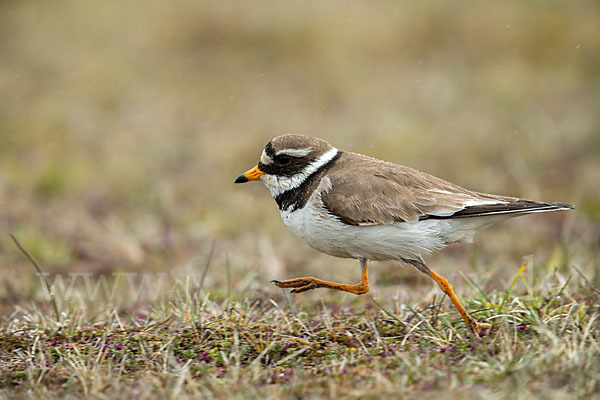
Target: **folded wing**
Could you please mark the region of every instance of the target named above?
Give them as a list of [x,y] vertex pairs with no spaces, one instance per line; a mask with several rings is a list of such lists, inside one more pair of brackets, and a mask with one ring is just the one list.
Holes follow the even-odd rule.
[[508,214],[517,214],[572,209],[572,205],[565,203],[544,203],[509,197],[492,195],[470,191],[459,186],[413,169],[381,161],[353,153],[344,153],[338,161],[339,167],[329,172],[329,188],[321,194],[323,203],[329,212],[348,225],[370,225],[391,224],[401,222],[414,222],[427,219],[439,219],[470,218],[491,215]]

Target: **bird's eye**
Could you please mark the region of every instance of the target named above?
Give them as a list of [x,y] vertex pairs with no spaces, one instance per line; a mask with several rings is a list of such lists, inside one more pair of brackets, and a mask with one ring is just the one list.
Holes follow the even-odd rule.
[[291,161],[291,156],[284,154],[283,154],[275,157],[275,160],[278,164],[282,165],[286,165],[290,163]]

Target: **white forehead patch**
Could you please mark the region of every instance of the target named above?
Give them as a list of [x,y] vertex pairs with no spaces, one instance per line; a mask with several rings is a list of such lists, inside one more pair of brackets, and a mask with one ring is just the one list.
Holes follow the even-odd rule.
[[280,151],[275,154],[277,155],[281,155],[283,154],[295,157],[303,157],[309,154],[313,149],[312,147],[308,147],[310,148],[300,149],[285,149]]
[[272,163],[272,158],[268,156],[264,150],[263,151],[260,158],[261,163],[267,165]]

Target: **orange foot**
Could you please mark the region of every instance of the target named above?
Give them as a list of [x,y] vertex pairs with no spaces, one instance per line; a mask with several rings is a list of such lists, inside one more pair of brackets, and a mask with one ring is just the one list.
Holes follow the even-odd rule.
[[299,293],[318,288],[324,288],[348,292],[353,294],[360,295],[368,292],[369,290],[367,263],[366,259],[360,259],[359,261],[361,268],[361,282],[357,285],[349,285],[325,281],[312,277],[304,277],[291,279],[283,281],[272,280],[271,282],[281,288],[293,288],[292,293]]
[[290,293],[299,293],[325,286],[320,285],[316,278],[308,277],[304,277],[302,278],[296,278],[282,281],[274,280],[270,281],[280,288],[294,288]]
[[310,290],[320,288],[324,288],[343,291],[358,295],[367,293],[369,289],[368,285],[368,281],[364,282],[364,281],[357,285],[349,285],[325,281],[311,277],[303,277],[299,278],[296,278],[283,281],[272,280],[271,282],[281,288],[294,288],[290,293],[301,293]]
[[469,329],[476,338],[479,338],[479,331],[489,329],[493,328],[492,327],[492,325],[488,323],[479,322],[472,318],[470,318],[467,325]]

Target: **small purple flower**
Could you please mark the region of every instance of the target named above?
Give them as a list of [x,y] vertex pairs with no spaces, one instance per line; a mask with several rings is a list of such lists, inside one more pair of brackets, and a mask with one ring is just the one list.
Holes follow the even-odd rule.
[[491,333],[491,329],[483,329],[479,332],[479,336],[482,337],[489,336]]
[[208,363],[211,362],[212,358],[208,352],[205,352],[203,353],[197,357],[198,361],[203,361]]
[[517,328],[518,333],[524,334],[528,333],[528,328],[526,324],[524,323],[522,323],[518,325]]
[[294,373],[293,369],[286,369],[288,370],[280,371],[273,371],[270,377],[270,382],[273,383],[286,383],[290,381],[293,377]]
[[497,355],[499,352],[499,350],[497,349],[490,349],[492,348],[488,349],[488,355],[493,356]]
[[281,377],[284,382],[288,382],[289,381],[293,378],[294,374],[294,373],[293,369],[287,369],[289,370],[285,370],[281,375]]

